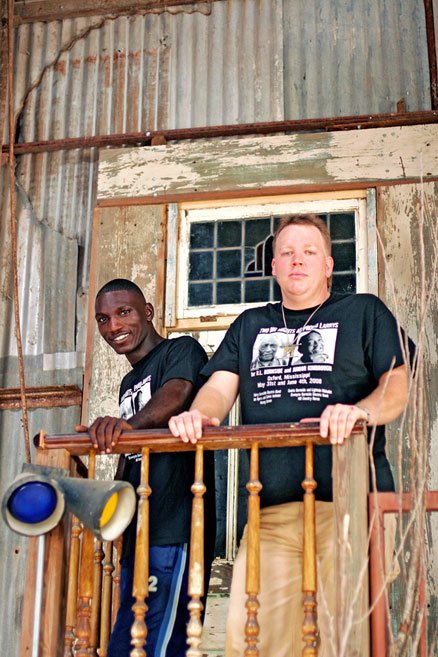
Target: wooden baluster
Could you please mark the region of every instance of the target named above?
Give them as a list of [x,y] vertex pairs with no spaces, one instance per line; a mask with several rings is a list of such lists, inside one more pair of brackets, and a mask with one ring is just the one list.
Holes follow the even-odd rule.
[[113,542],[113,551],[116,550],[116,555],[115,559],[112,551],[113,561],[113,565],[115,561],[115,568],[113,576],[112,605],[111,618],[111,628],[113,628],[120,604],[120,593],[121,571],[121,562],[120,564],[122,549],[122,545],[123,541],[122,537],[120,537]]
[[315,515],[315,498],[314,491],[317,485],[314,476],[314,460],[313,445],[312,441],[306,441],[305,454],[305,478],[302,484],[304,491],[304,511],[303,558],[303,573],[302,588],[304,596],[304,610],[303,637],[305,645],[302,653],[303,657],[317,657],[319,640],[318,635],[317,617],[316,582],[316,538]]
[[78,585],[79,553],[80,555],[80,536],[82,529],[80,521],[74,515],[72,518],[68,578],[67,593],[66,616],[66,620],[64,644],[64,657],[73,657],[73,645],[75,637],[74,631],[76,623]]
[[93,590],[91,612],[91,629],[90,650],[90,654],[97,655],[97,651],[99,638],[100,628],[101,604],[102,582],[102,563],[104,555],[101,541],[95,541],[93,578]]
[[99,657],[106,657],[111,627],[111,612],[112,590],[112,574],[114,570],[114,565],[112,559],[113,546],[112,542],[104,541],[104,548],[103,575],[101,613],[100,626]]
[[246,487],[249,493],[248,506],[248,535],[246,568],[247,620],[245,627],[245,638],[247,645],[244,653],[244,657],[258,657],[259,653],[257,646],[259,633],[259,626],[257,616],[259,605],[258,596],[260,585],[260,499],[259,494],[262,488],[259,478],[259,450],[258,443],[254,443],[251,448],[250,465],[250,480]]
[[188,605],[190,619],[187,628],[187,642],[190,647],[187,651],[187,657],[202,657],[200,646],[202,635],[202,626],[201,617],[203,606],[201,599],[204,593],[204,503],[203,496],[206,490],[203,480],[203,445],[197,442],[195,461],[195,480],[191,490],[194,496],[192,506],[190,553],[190,562],[188,592],[191,599]]
[[[86,528],[84,528],[82,539],[82,548],[80,564],[79,593],[76,635],[77,639],[75,657],[89,657],[89,651],[91,639],[91,626],[90,622],[91,612],[91,605],[93,593],[93,572],[94,550],[94,538],[91,532]],[[95,469],[96,453],[92,449],[89,453],[89,457],[88,478],[94,478],[95,474]]]
[[144,447],[142,451],[140,484],[137,490],[139,496],[137,528],[133,588],[133,595],[135,601],[132,607],[134,614],[134,622],[131,629],[132,644],[131,657],[146,657],[146,651],[142,648],[145,644],[147,635],[147,627],[145,621],[147,607],[145,600],[148,596],[149,558],[149,497],[151,490],[148,482],[149,474],[149,449]]

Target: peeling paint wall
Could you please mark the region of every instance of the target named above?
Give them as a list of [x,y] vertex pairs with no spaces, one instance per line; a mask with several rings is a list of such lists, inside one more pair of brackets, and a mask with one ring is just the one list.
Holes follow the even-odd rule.
[[[407,185],[381,188],[377,195],[378,223],[382,241],[382,253],[384,261],[380,273],[380,295],[390,307],[413,339],[418,343],[420,327],[420,298],[422,286],[428,303],[425,321],[425,391],[429,416],[429,435],[420,436],[418,440],[427,440],[429,456],[429,476],[428,485],[430,490],[438,490],[438,455],[435,448],[438,438],[438,277],[433,277],[433,264],[437,257],[438,201],[438,183],[426,183],[422,185]],[[429,516],[427,528],[429,552],[432,560],[432,566],[427,574],[430,598],[428,623],[432,633],[438,622],[438,564],[433,548],[438,544],[438,519],[436,513]],[[398,472],[398,446],[401,436],[395,424],[388,430],[388,449],[396,476]],[[409,459],[409,449],[407,445],[403,458]],[[404,473],[406,484],[408,475]],[[394,604],[397,609],[396,598]]]

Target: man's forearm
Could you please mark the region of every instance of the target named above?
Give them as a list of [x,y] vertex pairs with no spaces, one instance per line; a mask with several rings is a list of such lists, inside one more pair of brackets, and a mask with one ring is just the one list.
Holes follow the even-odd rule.
[[216,417],[222,422],[228,414],[235,400],[235,396],[225,394],[215,386],[210,384],[207,382],[200,390],[196,396],[189,410],[197,410],[204,415],[208,417]]
[[400,366],[385,374],[380,378],[378,387],[368,396],[357,402],[357,406],[367,411],[369,415],[368,422],[372,425],[384,425],[396,419],[403,411],[407,403],[408,380],[405,366]]

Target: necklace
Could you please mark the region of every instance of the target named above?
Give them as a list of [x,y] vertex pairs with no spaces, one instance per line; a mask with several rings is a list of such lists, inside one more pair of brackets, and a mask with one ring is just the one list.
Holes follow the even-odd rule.
[[[290,358],[293,358],[298,346],[297,344],[298,334],[297,330],[293,339],[290,345],[285,346],[285,350]],[[302,331],[300,333],[304,330],[314,316],[322,306],[326,302],[330,296],[320,303],[312,313],[311,313],[302,327]],[[282,301],[281,306],[282,314],[284,326],[285,329],[289,329],[288,328],[285,315],[284,305]]]

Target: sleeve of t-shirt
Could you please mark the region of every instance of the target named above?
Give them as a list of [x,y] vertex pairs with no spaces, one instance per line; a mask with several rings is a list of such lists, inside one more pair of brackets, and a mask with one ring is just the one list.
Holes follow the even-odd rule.
[[161,385],[172,379],[181,379],[189,381],[197,387],[199,383],[199,375],[200,371],[207,361],[207,356],[203,348],[195,339],[188,336],[183,336],[172,341],[166,355],[166,366],[164,374],[161,380]]
[[229,371],[239,375],[239,344],[242,322],[241,315],[232,324],[226,333],[222,341],[217,350],[202,370],[201,375],[205,378],[209,378],[215,371]]
[[405,361],[402,345],[407,349],[407,358],[412,362],[413,356],[415,349],[414,343],[407,337],[403,329],[397,325],[397,321],[391,312],[381,300],[375,297],[373,330],[370,336],[371,339],[367,346],[367,351],[373,373],[377,380],[392,367],[397,367],[403,365]]

